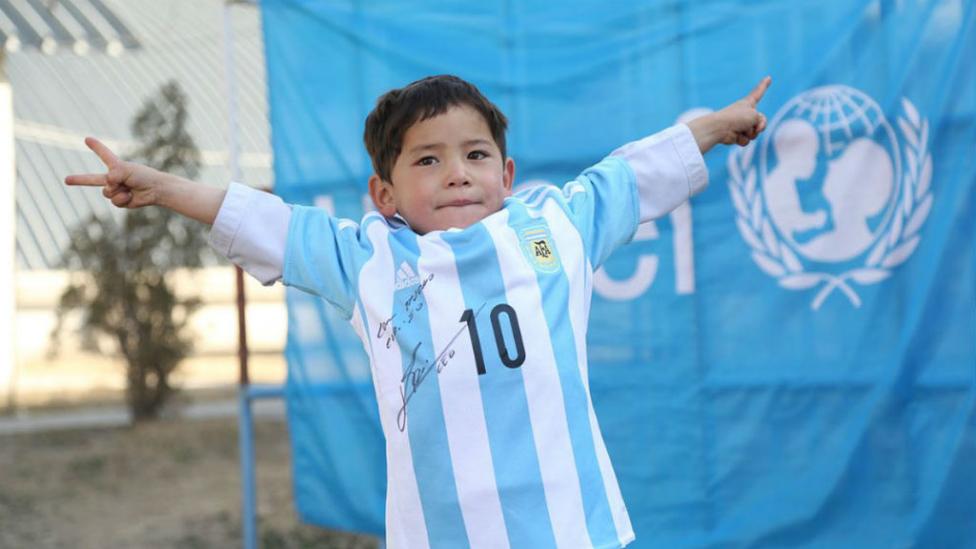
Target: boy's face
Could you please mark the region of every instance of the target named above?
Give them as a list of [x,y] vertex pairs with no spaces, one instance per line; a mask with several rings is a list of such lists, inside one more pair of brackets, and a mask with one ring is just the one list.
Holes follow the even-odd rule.
[[453,106],[442,114],[414,124],[405,133],[400,154],[394,164],[391,174],[392,183],[384,181],[374,174],[369,180],[370,194],[379,212],[388,217],[397,213],[407,221],[412,229],[419,234],[451,228],[465,228],[500,210],[505,197],[510,195],[514,176],[514,161],[503,158],[486,122],[479,112],[468,106]]

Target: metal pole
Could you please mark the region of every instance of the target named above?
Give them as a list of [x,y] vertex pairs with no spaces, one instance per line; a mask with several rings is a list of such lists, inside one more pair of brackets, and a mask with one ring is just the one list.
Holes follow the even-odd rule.
[[12,409],[14,405],[16,357],[15,346],[16,311],[15,302],[16,285],[15,222],[15,190],[16,186],[14,116],[12,98],[13,90],[6,77],[4,68],[5,52],[0,48],[0,218],[3,228],[0,232],[0,300],[0,394],[6,397],[6,407]]
[[247,385],[242,385],[239,390],[239,451],[242,482],[242,540],[244,549],[256,549],[257,545],[256,510],[256,490],[254,478],[254,468],[253,427],[250,397]]
[[[238,329],[239,337],[239,449],[242,485],[242,540],[244,549],[255,549],[257,545],[256,518],[256,493],[254,469],[253,428],[249,390],[249,378],[248,374],[244,283],[242,270],[235,266],[235,281],[237,292]],[[239,162],[238,117],[237,87],[234,68],[233,45],[233,30],[230,3],[225,1],[222,8],[223,14],[225,77],[227,85],[229,133],[229,155],[228,159],[232,181],[242,180]]]
[[243,271],[240,267],[235,265],[235,279],[237,295],[236,302],[238,317],[239,347],[238,346],[239,369],[239,386],[244,387],[249,386],[248,359],[249,356],[246,333],[246,325],[245,306],[246,304]]

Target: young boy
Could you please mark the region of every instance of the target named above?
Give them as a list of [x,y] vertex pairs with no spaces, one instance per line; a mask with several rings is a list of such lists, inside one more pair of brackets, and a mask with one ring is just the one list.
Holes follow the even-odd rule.
[[767,121],[755,108],[771,81],[765,77],[749,95],[721,110],[624,146],[561,188],[539,186],[513,197],[514,161],[505,155],[506,118],[472,85],[451,75],[426,78],[383,95],[366,120],[365,141],[375,169],[368,188],[376,209],[358,222],[331,217],[321,209],[285,205],[279,198],[232,182],[226,192],[119,159],[95,138],[85,142],[106,164],[108,173],[68,176],[68,185],[98,185],[114,205],[131,209],[156,204],[212,225],[211,245],[265,284],[281,281],[327,299],[353,323],[369,356],[387,449],[388,479],[386,522],[389,547],[621,547],[635,539],[589,396],[585,337],[593,273],[613,250],[631,239],[639,223],[665,214],[705,187],[708,173],[701,155],[718,143],[745,145],[763,130]]

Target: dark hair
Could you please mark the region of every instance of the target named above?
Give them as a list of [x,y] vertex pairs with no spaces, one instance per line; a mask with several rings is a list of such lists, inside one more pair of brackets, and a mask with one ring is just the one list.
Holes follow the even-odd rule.
[[506,153],[505,133],[507,126],[507,120],[503,113],[472,84],[452,75],[439,75],[423,78],[404,87],[387,92],[378,99],[375,107],[367,117],[365,125],[364,142],[372,161],[374,172],[384,180],[390,182],[393,165],[401,153],[404,135],[413,124],[429,119],[444,113],[451,107],[461,105],[470,106],[480,113],[485,120],[504,160]]

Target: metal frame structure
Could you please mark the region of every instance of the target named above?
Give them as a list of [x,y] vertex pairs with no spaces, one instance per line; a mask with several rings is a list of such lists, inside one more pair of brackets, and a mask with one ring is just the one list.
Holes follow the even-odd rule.
[[100,0],[58,0],[54,1],[30,0],[23,2],[13,2],[9,0],[0,0],[0,14],[5,15],[4,24],[0,25],[0,47],[8,51],[16,51],[22,48],[36,48],[48,54],[52,54],[59,49],[67,47],[79,55],[87,54],[91,48],[100,49],[113,56],[117,56],[128,50],[140,48],[140,43],[129,29],[115,13]]
[[[246,331],[246,301],[243,272],[239,266],[234,266],[237,297],[238,327],[239,385],[238,393],[239,413],[238,421],[239,435],[239,450],[241,478],[241,508],[242,540],[244,549],[257,549],[256,485],[254,452],[252,403],[261,398],[284,398],[284,385],[251,384],[248,371],[248,351]],[[233,180],[241,180],[238,116],[237,82],[234,67],[233,46],[234,36],[230,12],[231,2],[225,2],[223,8],[225,78],[227,85],[229,132],[229,166]]]

